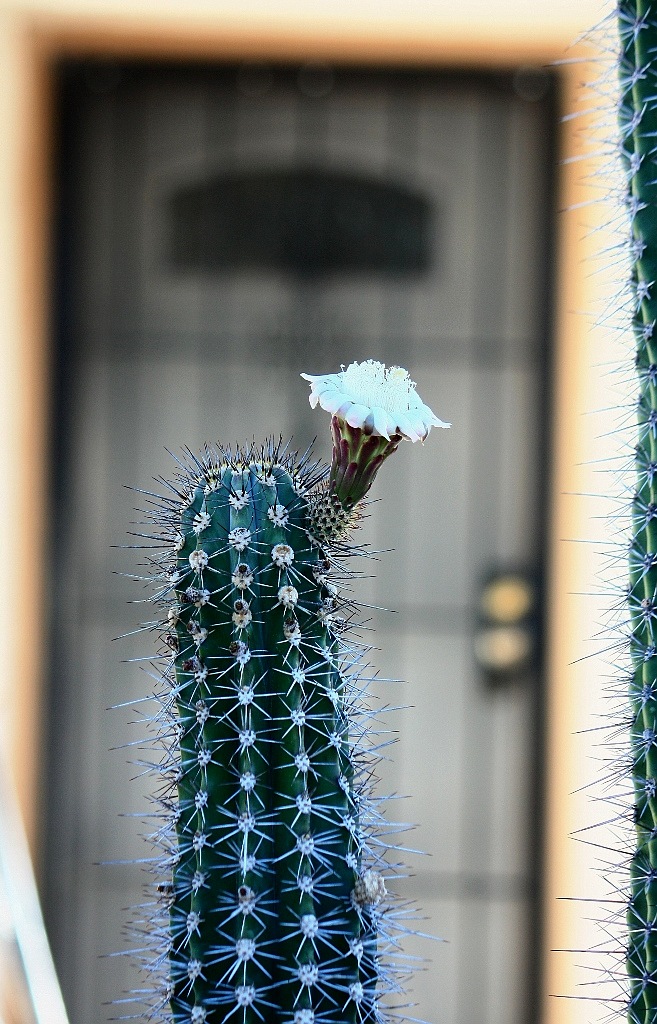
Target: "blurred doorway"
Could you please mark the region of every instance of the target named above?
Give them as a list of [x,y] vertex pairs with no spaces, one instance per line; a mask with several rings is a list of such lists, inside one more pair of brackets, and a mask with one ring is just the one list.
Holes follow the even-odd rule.
[[59,77],[59,213],[57,229],[57,461],[52,644],[46,901],[55,953],[74,1024],[94,1024],[117,1014],[105,1003],[140,985],[126,958],[97,959],[123,948],[124,907],[141,902],[139,865],[97,865],[150,855],[140,836],[148,791],[119,747],[140,739],[139,709],[105,710],[149,693],[148,665],[125,665],[120,659],[150,654],[149,639],[110,642],[143,618],[140,588],[116,573],[134,573],[140,554],[110,548],[125,541],[137,500],[122,485],[145,486],[174,469],[166,448],[291,434],[301,449],[318,433],[317,452],[328,456],[327,420],[310,411],[300,372],[324,372],[370,356],[409,367],[424,399],[454,427],[415,452],[403,446],[381,481],[363,539],[383,555],[359,590],[376,627],[380,676],[409,680],[398,688],[381,683],[385,703],[411,705],[389,723],[402,733],[381,787],[413,796],[389,814],[422,823],[411,842],[432,855],[416,861],[405,891],[427,910],[427,930],[450,941],[428,949],[433,963],[415,979],[416,1015],[436,1024],[525,1024],[536,1019],[540,878],[541,666],[492,687],[476,664],[473,648],[481,581],[493,568],[527,567],[540,579],[545,532],[554,152],[556,100],[553,78],[539,69],[480,74],[252,64],[196,67],[92,61],[62,65]]

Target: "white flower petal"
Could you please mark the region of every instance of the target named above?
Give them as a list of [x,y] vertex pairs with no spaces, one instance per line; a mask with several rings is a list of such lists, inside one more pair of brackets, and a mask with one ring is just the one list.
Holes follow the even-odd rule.
[[417,433],[407,415],[399,412],[396,417],[396,426],[399,432],[413,442],[420,440],[422,439]]
[[[389,440],[390,438],[390,427],[389,425],[391,418],[385,410],[378,405],[371,410],[375,431]],[[395,425],[393,421],[392,426],[393,431]]]
[[409,415],[409,421],[419,440],[424,440],[429,432],[430,426],[426,423],[424,418],[419,413],[412,411]]
[[344,393],[344,390],[339,387],[334,379],[325,379],[314,385],[313,388],[320,397],[325,394],[335,392]]
[[323,397],[320,401],[321,407],[332,415],[336,414],[341,407],[350,400],[343,394],[337,391]]
[[353,427],[362,427],[370,413],[370,409],[366,406],[361,404],[351,404],[350,408],[344,417],[347,423]]
[[354,406],[355,404],[349,398],[344,398],[344,399],[337,409],[334,415],[342,419],[346,419],[347,415]]

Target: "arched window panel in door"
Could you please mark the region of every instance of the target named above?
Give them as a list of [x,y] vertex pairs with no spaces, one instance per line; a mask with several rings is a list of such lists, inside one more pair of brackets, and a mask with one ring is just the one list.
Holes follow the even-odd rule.
[[435,213],[427,199],[399,184],[358,174],[327,169],[295,168],[224,173],[207,181],[180,188],[169,197],[169,259],[173,269],[181,272],[238,270],[279,271],[302,275],[371,273],[389,275],[422,275],[434,263],[432,219]]

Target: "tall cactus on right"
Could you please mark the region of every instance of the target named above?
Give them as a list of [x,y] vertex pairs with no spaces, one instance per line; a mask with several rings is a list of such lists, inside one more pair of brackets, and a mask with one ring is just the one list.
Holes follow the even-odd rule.
[[627,970],[629,977],[629,1024],[654,1024],[657,1020],[657,0],[619,0],[618,13],[621,48],[620,61],[620,112],[621,154],[627,182],[626,202],[631,225],[630,254],[632,269],[633,327],[636,344],[638,435],[636,447],[636,488],[633,500],[633,526],[630,546],[629,627],[632,668],[629,695],[631,762],[636,843],[630,866],[630,895],[627,910]]

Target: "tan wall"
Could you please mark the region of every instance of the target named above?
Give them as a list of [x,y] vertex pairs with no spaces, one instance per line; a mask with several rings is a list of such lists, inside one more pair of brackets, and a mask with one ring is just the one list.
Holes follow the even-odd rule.
[[[49,110],[48,59],[63,51],[435,62],[437,65],[548,62],[563,59],[567,44],[583,26],[596,21],[599,3],[580,0],[473,0],[467,6],[417,0],[398,15],[401,4],[333,0],[309,5],[307,0],[277,4],[244,0],[240,5],[223,1],[17,0],[0,4],[0,558],[4,569],[4,614],[0,616],[0,741],[9,750],[31,838],[38,839],[36,790],[39,768],[41,637],[46,492],[48,311]],[[552,518],[549,640],[547,932],[545,942],[548,970],[541,1005],[548,1024],[572,1024],[582,1019],[582,1004],[545,995],[574,994],[573,957],[546,951],[562,947],[589,947],[596,940],[584,920],[589,913],[574,903],[556,897],[591,896],[599,886],[589,867],[596,857],[568,835],[595,817],[589,802],[574,793],[594,775],[590,740],[575,732],[596,725],[603,668],[597,658],[575,663],[590,651],[586,642],[596,632],[599,603],[590,596],[598,566],[593,544],[569,544],[569,538],[592,538],[600,534],[596,515],[606,508],[594,499],[574,495],[601,490],[592,465],[604,449],[613,451],[614,440],[599,441],[605,427],[587,414],[609,404],[605,364],[617,355],[610,331],[590,332],[590,321],[580,312],[600,308],[600,299],[610,289],[608,274],[592,275],[590,252],[604,245],[604,237],[585,233],[599,212],[582,207],[560,218],[555,406],[556,468],[550,497]],[[583,181],[586,165],[567,162],[560,167],[560,206],[582,204],[590,196]],[[565,65],[566,109],[575,109],[578,83],[590,72],[581,65]],[[568,121],[563,125],[563,154],[571,156],[581,147],[578,133],[585,121]]]
[[601,0],[531,0],[468,0],[467,4],[458,4],[451,0],[314,0],[310,3],[306,0],[0,0],[0,9],[55,22],[64,20],[77,21],[81,27],[92,20],[128,26],[138,34],[156,26],[213,35],[242,26],[276,35],[295,36],[308,32],[338,37],[346,41],[363,35],[373,44],[383,36],[391,40],[408,39],[415,47],[438,42],[446,48],[461,40],[463,45],[486,51],[494,44],[549,45],[557,53],[600,20],[604,12]]
[[0,673],[0,748],[8,751],[31,834],[34,830],[33,818],[39,761],[39,681],[41,673],[43,629],[44,564],[47,404],[48,387],[47,284],[49,126],[43,105],[47,97],[45,68],[34,50],[21,19],[0,11],[0,253],[0,408],[3,414],[0,435],[0,557],[4,572],[7,615],[0,617],[0,648],[5,652]]

